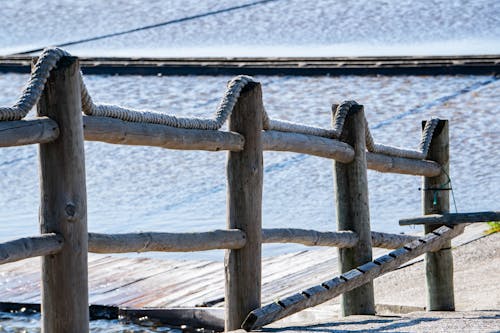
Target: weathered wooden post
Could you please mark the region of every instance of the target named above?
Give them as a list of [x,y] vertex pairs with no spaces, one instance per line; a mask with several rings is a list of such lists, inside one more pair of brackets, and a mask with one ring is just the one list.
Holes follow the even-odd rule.
[[[440,164],[443,170],[440,175],[433,177],[423,177],[423,189],[422,193],[424,214],[437,214],[448,213],[450,207],[449,194],[450,186],[448,177],[449,171],[449,129],[447,120],[440,120],[434,132],[427,158]],[[427,311],[454,311],[453,262],[451,247],[451,241],[448,241],[447,245],[442,249],[436,252],[430,252],[425,255],[425,259],[427,291]],[[442,225],[424,225],[426,235]],[[425,127],[425,121],[422,126]]]
[[262,142],[261,136],[263,108],[261,86],[257,83],[249,83],[243,90],[229,120],[229,130],[242,134],[245,139],[244,149],[239,152],[228,152],[227,175],[228,182],[227,199],[228,210],[227,226],[231,229],[236,228],[245,232],[248,239],[244,248],[237,250],[227,250],[225,260],[225,327],[226,331],[239,329],[249,312],[261,306],[261,254],[262,224],[261,218],[263,175],[263,165]]
[[39,116],[48,116],[59,124],[60,135],[54,142],[40,144],[40,180],[41,192],[40,221],[41,233],[59,233],[64,239],[63,249],[58,254],[42,257],[42,332],[50,333],[89,332],[88,283],[87,255],[88,241],[84,149],[78,59],[74,57],[63,57],[52,72],[37,107]]
[[[339,271],[344,273],[372,260],[371,232],[370,225],[368,190],[365,134],[366,128],[363,106],[357,105],[351,108],[345,122],[342,134],[340,139],[353,147],[355,152],[354,160],[348,164],[334,161],[337,217],[337,227],[338,231],[347,230],[355,232],[359,237],[359,241],[355,247],[339,249]],[[369,282],[362,286],[342,295],[341,300],[342,316],[360,314],[375,314],[373,282]]]

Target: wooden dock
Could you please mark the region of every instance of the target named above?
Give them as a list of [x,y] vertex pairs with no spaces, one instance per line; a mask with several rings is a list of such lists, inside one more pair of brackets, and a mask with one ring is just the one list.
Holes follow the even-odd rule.
[[[129,258],[120,256],[89,254],[89,300],[91,305],[98,309],[103,317],[116,318],[119,312],[130,313],[132,317],[146,313],[153,319],[161,320],[172,325],[180,324],[203,325],[217,329],[223,327],[224,285],[224,263],[220,261],[178,260],[151,258]],[[338,274],[337,248],[324,248],[297,252],[263,259],[262,286],[262,302],[265,304],[327,280]],[[0,266],[0,309],[6,310],[33,304],[35,309],[40,302],[40,258],[33,258]],[[453,246],[460,246],[482,237],[485,224],[476,224],[468,227],[466,232],[454,239]],[[389,250],[383,249],[374,249],[373,255],[378,257]],[[200,308],[200,313],[194,315],[194,308]],[[178,308],[192,309],[182,313]],[[185,316],[191,313],[191,319]]]
[[[130,258],[107,255],[89,254],[89,299],[91,304],[132,308],[153,307],[167,308],[186,307],[194,307],[207,303],[213,306],[222,306],[224,294],[224,263],[213,261],[187,261],[147,258]],[[311,285],[313,281],[318,282],[331,278],[337,271],[337,261],[336,248],[329,248],[318,251],[306,251],[268,258],[263,261],[263,274],[262,299],[264,303]],[[0,266],[0,302],[40,303],[40,259],[33,258]]]
[[[241,74],[252,75],[302,75],[306,76],[323,75],[445,75],[461,74],[488,75],[499,73],[500,68],[500,55],[479,55],[475,56],[439,56],[417,57],[410,56],[402,57],[348,57],[270,58],[155,58],[139,57],[135,58],[111,57],[80,57],[80,64],[84,74],[138,75],[237,75]],[[19,73],[29,73],[32,61],[32,56],[0,56],[0,73],[14,72]]]

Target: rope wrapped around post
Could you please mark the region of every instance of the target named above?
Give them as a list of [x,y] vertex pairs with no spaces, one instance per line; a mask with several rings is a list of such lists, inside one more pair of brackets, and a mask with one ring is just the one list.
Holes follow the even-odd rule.
[[[224,94],[216,110],[214,118],[180,117],[149,110],[138,110],[110,104],[94,104],[80,73],[79,77],[81,88],[81,101],[83,113],[89,116],[109,117],[131,122],[160,124],[179,128],[209,130],[217,130],[221,128],[233,110],[243,88],[249,84],[255,82],[252,77],[243,75],[237,76],[230,81]],[[23,119],[38,101],[42,93],[51,70],[57,67],[57,63],[62,57],[71,55],[66,51],[59,48],[47,48],[42,52],[33,68],[30,78],[21,96],[12,107],[0,107],[0,121],[18,120]],[[329,129],[311,126],[280,120],[270,119],[265,109],[263,115],[263,129],[312,135],[334,139],[338,139],[341,133],[348,110],[357,103],[353,101],[345,101],[337,107],[335,114],[334,125],[333,129]],[[375,143],[367,125],[366,128],[366,147],[369,152],[385,154],[391,156],[415,159],[425,159],[427,154],[434,130],[440,119],[432,119],[427,122],[422,135],[422,139],[418,150],[409,150]]]

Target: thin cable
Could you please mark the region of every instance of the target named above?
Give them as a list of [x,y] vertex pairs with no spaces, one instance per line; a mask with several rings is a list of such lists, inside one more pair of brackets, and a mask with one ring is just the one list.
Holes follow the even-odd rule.
[[[189,21],[205,17],[238,10],[272,2],[281,1],[279,0],[263,0],[250,3],[246,4],[217,10],[195,15],[159,23],[149,25],[113,33],[71,41],[56,44],[57,47],[62,47],[74,45],[119,36],[127,34],[151,29],[165,26]],[[31,53],[43,51],[46,46],[38,48],[12,54],[15,55],[29,54]]]
[[452,183],[451,178],[444,168],[441,166],[442,171],[444,172],[448,179],[447,185],[448,183],[451,191],[452,197],[452,198],[455,210],[455,213],[458,213],[457,205],[455,197]]

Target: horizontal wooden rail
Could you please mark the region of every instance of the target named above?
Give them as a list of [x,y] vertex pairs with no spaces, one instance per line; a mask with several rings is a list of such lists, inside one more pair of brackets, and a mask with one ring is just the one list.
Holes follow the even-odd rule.
[[495,221],[500,221],[500,212],[496,211],[488,211],[484,212],[464,213],[450,213],[439,215],[441,214],[433,214],[414,218],[402,219],[399,221],[399,225],[413,225],[417,224],[432,225],[452,225],[468,223],[475,223]]
[[358,241],[358,237],[355,233],[350,231],[340,232],[321,232],[312,230],[290,228],[262,229],[262,243],[296,243],[308,246],[327,246],[345,248],[349,248],[355,246]]
[[[237,133],[224,131],[185,129],[155,124],[127,122],[122,120],[106,117],[83,116],[85,139],[91,141],[100,141],[115,144],[152,146],[173,149],[219,151],[225,150],[232,151],[242,151],[244,144],[244,137]],[[270,151],[287,151],[312,155],[336,160],[343,163],[348,163],[353,160],[354,153],[351,146],[340,141],[311,135],[274,131],[264,131],[262,137],[263,149]],[[431,161],[402,158],[367,152],[367,159],[368,168],[383,172],[387,172],[426,176],[434,176],[439,174],[441,170],[439,164]]]
[[381,248],[392,249],[396,249],[401,247],[408,243],[414,241],[420,237],[415,236],[399,234],[393,234],[389,233],[377,232],[372,231],[371,234],[372,243],[372,247]]
[[94,141],[100,141],[115,144],[134,145],[153,146],[172,149],[217,151],[225,150],[234,151],[242,151],[245,139],[240,134],[232,132],[212,130],[207,130],[185,129],[162,125],[146,123],[127,122],[122,120],[106,117],[84,116],[83,119],[85,140]]
[[[353,231],[323,232],[312,230],[289,228],[278,228],[274,229],[262,229],[262,239],[263,243],[296,243],[308,246],[326,246],[344,248],[350,248],[355,246],[358,241],[358,236]],[[407,243],[419,238],[414,236],[376,232],[371,232],[372,242],[372,246],[382,248],[395,249],[400,247]]]
[[[245,247],[246,237],[243,231],[236,229],[216,230],[207,232],[191,233],[169,233],[151,232],[116,234],[89,233],[89,252],[100,253],[117,253],[157,251],[162,252],[186,252],[203,251],[217,249],[239,249]],[[352,231],[332,232],[321,232],[313,230],[286,228],[262,229],[262,243],[296,243],[308,246],[326,246],[344,248],[354,247],[358,241],[357,235]],[[375,232],[372,232],[372,242],[374,247],[394,249],[399,247],[418,238],[413,236]]]
[[275,131],[263,131],[262,142],[263,140],[263,149],[270,151],[286,151],[307,154],[332,159],[345,163],[351,162],[354,157],[354,151],[350,145],[340,141],[317,136],[304,134]]
[[51,233],[38,236],[21,238],[3,243],[0,243],[0,264],[3,264],[39,256],[44,256],[57,253],[63,248],[63,240],[62,236]]
[[262,307],[251,312],[242,325],[242,328],[248,331],[256,329],[280,319],[310,307],[316,306],[353,289],[359,287],[372,280],[397,268],[404,263],[427,252],[439,250],[447,241],[463,232],[463,227],[458,227],[452,228],[444,226],[402,247],[363,265],[349,271],[326,282]]
[[374,170],[381,172],[385,172],[432,177],[441,174],[441,166],[435,162],[427,160],[417,160],[413,159],[390,156],[382,154],[367,152],[366,156],[368,168]]
[[41,143],[45,143],[53,141],[59,136],[59,129],[57,124],[54,120],[44,117],[38,118],[14,121],[0,121],[0,147],[16,146]]
[[139,252],[155,251],[166,252],[180,252],[203,251],[217,249],[239,249],[245,246],[246,240],[245,232],[235,229],[230,230],[216,230],[208,232],[190,233],[163,233],[151,232],[137,233],[115,234],[109,234],[89,233],[89,252],[100,253],[116,253]]

